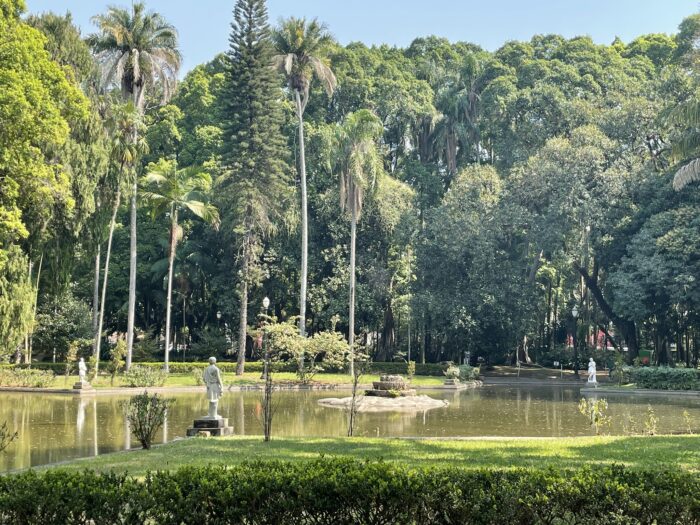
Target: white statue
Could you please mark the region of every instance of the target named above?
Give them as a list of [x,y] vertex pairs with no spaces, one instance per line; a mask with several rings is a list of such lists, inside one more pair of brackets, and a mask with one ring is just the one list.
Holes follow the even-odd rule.
[[220,370],[216,365],[216,357],[210,357],[209,360],[210,365],[204,370],[203,379],[207,388],[207,398],[209,402],[209,407],[208,418],[213,419],[218,419],[222,416],[217,415],[218,402],[223,392],[223,385]]
[[597,386],[596,370],[596,364],[592,356],[589,360],[588,369],[588,384],[592,385]]
[[86,379],[87,367],[85,363],[84,358],[81,357],[78,364],[79,378],[79,382],[84,383],[88,381]]

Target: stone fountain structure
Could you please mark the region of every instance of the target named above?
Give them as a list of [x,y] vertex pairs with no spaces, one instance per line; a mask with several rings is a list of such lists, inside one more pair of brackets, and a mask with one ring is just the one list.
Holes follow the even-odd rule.
[[375,397],[386,397],[391,398],[412,396],[416,396],[416,390],[409,388],[409,384],[403,376],[397,375],[380,375],[380,381],[373,382],[373,389],[367,390],[365,393],[366,396]]
[[[441,408],[450,404],[445,400],[435,399],[425,395],[417,395],[416,390],[411,388],[405,378],[399,375],[381,375],[380,380],[372,383],[373,388],[365,391],[365,395],[358,395],[355,402],[356,410],[360,412],[382,412],[387,411],[410,412],[421,412],[435,408]],[[327,398],[317,401],[322,406],[332,408],[349,409],[352,405],[352,396],[343,398]]]

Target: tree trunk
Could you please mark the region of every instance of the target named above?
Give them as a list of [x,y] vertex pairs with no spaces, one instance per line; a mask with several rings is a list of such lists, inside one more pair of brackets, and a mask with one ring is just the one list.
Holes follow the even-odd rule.
[[128,310],[127,327],[127,356],[132,356],[133,346],[135,323],[136,282],[137,260],[137,201],[137,184],[136,175],[134,172],[134,181],[132,189],[130,223],[130,262],[129,285]]
[[247,335],[248,280],[249,278],[250,234],[249,232],[244,240],[242,277],[239,290],[239,295],[240,303],[239,312],[240,316],[239,321],[239,336],[236,375],[241,376],[244,372]]
[[[101,252],[101,245],[98,241],[95,259],[95,273],[94,280],[93,299],[92,326],[94,335],[98,333],[99,317],[99,288],[100,274]],[[98,338],[96,336],[93,342],[93,355],[95,352]]]
[[[305,156],[304,128],[303,123],[303,109],[299,91],[295,89],[295,97],[298,120],[299,146],[299,160],[301,191],[301,196],[302,244],[301,271],[300,304],[300,311],[299,328],[301,337],[305,337],[306,333],[306,307],[307,285],[308,263],[308,211]],[[299,364],[303,370],[303,356]]]
[[[129,286],[128,311],[127,324],[127,345],[126,368],[128,370],[130,366],[132,357],[133,349],[135,325],[136,287],[137,257],[137,202],[138,180],[138,170],[135,161],[133,164],[133,184],[131,204],[130,233],[130,263]],[[143,90],[135,86],[133,95],[134,103],[139,113],[142,114],[141,97]],[[138,140],[138,128],[135,127],[133,134],[133,143],[135,147]]]
[[39,290],[40,282],[42,271],[44,255],[42,251],[39,262],[37,272],[35,290],[34,294],[33,313],[32,317],[33,321],[31,328],[28,335],[28,362],[30,368],[31,366],[33,350],[33,336],[36,320],[38,304],[39,294]]
[[165,356],[164,371],[169,372],[170,335],[171,329],[172,288],[173,271],[177,241],[177,234],[178,214],[176,209],[172,205],[171,210],[171,229],[170,242],[169,259],[168,280],[167,289],[166,312],[165,345]]
[[605,299],[599,286],[596,279],[593,279],[588,273],[586,269],[575,263],[574,267],[582,277],[586,285],[595,298],[598,305],[601,310],[620,331],[628,347],[628,361],[630,362],[638,356],[638,342],[635,322],[624,318],[616,314],[609,303]]
[[95,375],[97,375],[99,368],[99,361],[101,341],[101,336],[103,325],[106,294],[108,279],[109,266],[113,236],[117,214],[120,203],[121,192],[118,190],[116,194],[110,225],[105,261],[103,280],[103,284],[100,305],[100,312],[98,326],[95,335],[95,343],[93,355],[95,359]]
[[357,211],[355,205],[355,199],[352,197],[351,222],[350,257],[350,276],[349,299],[349,317],[348,328],[349,332],[348,339],[350,354],[349,356],[350,362],[349,370],[351,377],[354,377],[354,345],[355,305],[355,288],[356,280],[355,276],[356,256],[356,237]]

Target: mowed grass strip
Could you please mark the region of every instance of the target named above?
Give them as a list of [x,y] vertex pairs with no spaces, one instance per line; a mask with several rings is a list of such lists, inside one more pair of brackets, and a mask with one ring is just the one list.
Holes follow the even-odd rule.
[[623,464],[631,468],[652,470],[675,469],[700,472],[700,436],[611,436],[564,438],[506,438],[453,440],[431,439],[323,438],[274,438],[267,444],[258,436],[218,438],[191,438],[156,447],[149,451],[135,450],[82,459],[42,468],[58,468],[72,470],[94,469],[100,471],[126,471],[139,477],[149,471],[176,469],[185,466],[224,466],[252,460],[279,460],[295,462],[327,457],[352,458],[364,460],[395,462],[411,466],[451,466],[470,469],[481,468],[574,468],[615,464]]

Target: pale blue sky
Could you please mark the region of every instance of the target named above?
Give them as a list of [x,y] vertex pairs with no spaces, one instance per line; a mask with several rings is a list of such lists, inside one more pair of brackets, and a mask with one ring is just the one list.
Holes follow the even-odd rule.
[[[333,34],[341,43],[360,41],[370,44],[386,44],[406,46],[416,37],[434,34],[455,41],[470,41],[490,50],[496,49],[507,40],[529,40],[532,35],[554,33],[566,36],[589,35],[598,43],[609,43],[617,36],[627,43],[640,34],[656,32],[675,33],[683,18],[698,11],[699,0],[390,0],[267,0],[271,21],[292,15],[318,18],[326,23]],[[211,59],[215,54],[226,49],[234,0],[147,0],[147,5],[162,14],[178,28],[184,57],[183,71]],[[130,0],[26,0],[30,12],[37,13],[50,10],[61,13],[70,11],[85,35],[93,31],[90,17],[105,10],[107,5],[130,5]]]

